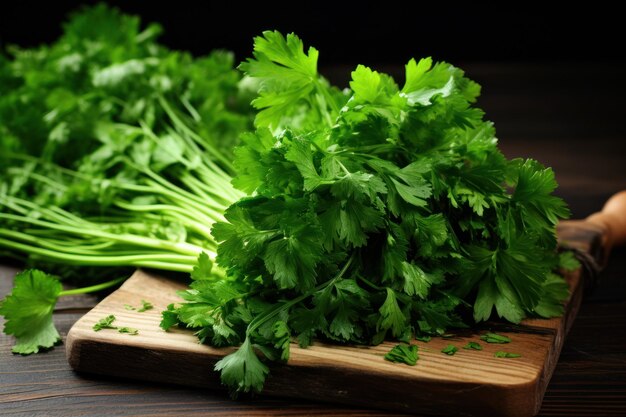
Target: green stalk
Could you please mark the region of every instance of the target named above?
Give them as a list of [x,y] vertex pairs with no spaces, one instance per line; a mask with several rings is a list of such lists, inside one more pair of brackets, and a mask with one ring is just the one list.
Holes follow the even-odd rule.
[[94,230],[84,228],[67,226],[9,214],[0,213],[0,219],[7,219],[35,225],[45,228],[53,229],[79,235],[89,235],[137,245],[174,251],[182,254],[198,256],[203,249],[197,246],[184,242],[170,242],[157,239],[134,235],[126,234],[118,234],[106,232],[101,230],[95,229],[96,225],[94,223]]
[[159,97],[160,103],[176,127],[180,129],[191,137],[195,141],[201,144],[205,149],[209,153],[214,157],[232,174],[236,172],[231,162],[221,153],[215,148],[207,143],[207,141],[202,138],[190,129],[178,116],[163,97]]
[[250,322],[246,330],[246,338],[255,330],[275,316],[279,314],[283,311],[286,311],[294,305],[313,295],[314,293],[334,284],[339,279],[343,276],[351,264],[354,258],[352,255],[341,270],[336,276],[303,294],[293,299],[286,303],[279,305],[266,314],[258,316]]
[[[50,250],[35,246],[12,241],[0,238],[0,245],[4,247],[16,249],[25,252],[39,255],[51,260],[60,260],[67,263],[75,265],[114,266],[130,265],[135,266],[146,266],[153,267],[155,262],[164,265],[171,265],[177,269],[180,265],[193,267],[196,263],[199,252],[197,256],[173,255],[168,255],[160,253],[147,253],[140,255],[109,256],[103,255],[82,255],[71,253],[66,253],[54,250]],[[214,258],[216,256],[212,253],[207,253]]]
[[97,292],[114,286],[120,283],[125,281],[128,277],[122,277],[116,279],[95,285],[86,287],[69,290],[64,290],[59,293],[59,297],[66,296],[84,294],[88,293]]
[[216,220],[210,219],[203,214],[191,209],[187,209],[187,211],[177,206],[162,204],[155,204],[143,205],[131,204],[120,200],[115,202],[116,205],[124,210],[142,212],[149,212],[153,213],[162,211],[171,217],[184,223],[185,226],[189,226],[208,239],[212,240],[210,228],[204,224],[212,225]]

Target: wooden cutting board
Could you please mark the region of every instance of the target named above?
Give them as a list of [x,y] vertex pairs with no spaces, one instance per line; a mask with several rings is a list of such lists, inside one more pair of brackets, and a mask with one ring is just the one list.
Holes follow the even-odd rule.
[[[507,416],[532,416],[538,412],[548,383],[556,365],[566,335],[574,320],[582,298],[587,272],[580,270],[567,276],[572,292],[563,317],[549,320],[532,319],[515,326],[494,322],[482,327],[455,334],[454,338],[435,338],[427,343],[418,342],[420,359],[415,367],[388,362],[382,358],[396,343],[387,342],[375,347],[329,345],[317,343],[305,350],[291,344],[291,357],[287,365],[273,365],[262,395],[274,395],[341,403],[421,414],[472,416],[500,415]],[[76,371],[224,390],[213,367],[220,358],[231,352],[232,348],[218,349],[199,344],[191,331],[177,329],[166,332],[159,327],[160,313],[169,304],[181,301],[174,291],[184,288],[183,284],[138,269],[134,275],[75,324],[67,336],[67,358]],[[613,243],[626,241],[625,192],[609,201],[604,210],[583,221],[565,221],[558,226],[558,235],[562,245],[575,248],[589,257],[589,264],[602,263]],[[120,334],[114,330],[93,331],[92,325],[110,314],[117,316],[116,325],[137,328],[139,335]],[[512,339],[510,344],[486,344],[479,337],[491,329]],[[153,303],[154,309],[141,313],[125,309],[125,305],[140,306],[143,299]],[[500,350],[522,354],[521,358],[495,358],[494,353]],[[453,357],[439,351],[450,343],[460,349]],[[470,341],[480,342],[484,349],[479,351],[461,349]]]

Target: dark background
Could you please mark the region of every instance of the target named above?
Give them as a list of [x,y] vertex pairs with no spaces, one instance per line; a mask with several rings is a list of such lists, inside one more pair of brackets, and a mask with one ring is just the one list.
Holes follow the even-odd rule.
[[[215,1],[151,1],[127,0],[107,2],[127,12],[142,15],[144,22],[158,21],[166,28],[162,41],[173,48],[189,50],[196,54],[203,54],[215,48],[226,48],[234,51],[240,60],[250,54],[253,36],[267,29],[277,29],[284,32],[296,32],[309,44],[321,50],[321,65],[344,64],[397,64],[415,56],[430,56],[459,64],[467,61],[532,62],[625,61],[623,16],[612,7],[596,2],[582,2],[583,6],[556,6],[551,3],[506,2],[506,6],[465,2],[461,4],[439,1],[364,1],[347,3],[338,1],[246,2],[229,0]],[[60,24],[68,13],[83,4],[92,4],[96,1],[23,1],[4,2],[0,9],[0,42],[32,46],[53,40],[61,33]]]
[[[297,33],[308,46],[313,44],[320,52],[320,71],[339,87],[347,86],[351,72],[357,64],[364,64],[393,75],[399,83],[403,83],[403,65],[412,57],[432,56],[437,60],[445,60],[463,68],[468,76],[484,86],[478,104],[496,125],[502,148],[509,157],[535,157],[548,166],[561,167],[556,176],[562,186],[557,192],[568,198],[575,217],[581,217],[599,208],[587,203],[594,194],[601,199],[626,186],[626,140],[626,36],[622,12],[596,1],[558,7],[550,2],[506,2],[506,6],[471,2],[456,4],[439,1],[364,1],[347,3],[338,1],[246,2],[230,0],[214,1],[153,1],[128,0],[107,2],[127,13],[141,15],[143,23],[158,22],[165,28],[160,41],[174,49],[188,50],[199,56],[217,48],[233,50],[238,62],[251,55],[253,37],[268,29]],[[12,44],[30,47],[55,40],[61,33],[61,24],[69,13],[84,4],[93,4],[97,1],[22,1],[0,3],[0,47]],[[601,189],[587,180],[586,169],[593,164],[605,187]]]

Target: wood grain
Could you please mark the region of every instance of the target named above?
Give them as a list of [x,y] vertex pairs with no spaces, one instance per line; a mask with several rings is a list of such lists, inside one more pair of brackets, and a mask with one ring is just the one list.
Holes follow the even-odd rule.
[[[551,320],[529,320],[522,325],[543,330],[545,334],[524,333],[523,326],[520,332],[506,334],[514,341],[509,345],[495,345],[483,343],[484,351],[461,350],[454,356],[443,355],[440,350],[450,343],[460,348],[470,341],[480,341],[479,335],[486,331],[463,333],[451,339],[435,338],[430,343],[420,343],[420,359],[416,367],[386,362],[382,356],[396,344],[387,342],[375,347],[325,345],[320,343],[303,350],[292,344],[289,365],[274,366],[263,392],[267,394],[328,401],[409,412],[416,409],[431,414],[452,414],[462,407],[464,415],[500,414],[510,416],[528,416],[538,413],[547,384],[556,364],[565,333],[572,321],[580,302],[579,273],[569,276],[573,291],[567,316]],[[68,335],[67,354],[71,366],[78,371],[220,389],[218,374],[211,371],[215,362],[233,349],[218,349],[199,344],[191,332],[183,330],[165,332],[159,328],[160,313],[169,303],[181,301],[174,293],[183,285],[139,270],[132,278],[77,322]],[[99,319],[114,313],[119,325],[137,328],[140,335],[131,336],[111,330],[93,331],[92,327]],[[142,299],[151,300],[156,309],[141,313],[125,310],[125,304],[140,305]],[[523,354],[521,359],[494,358],[494,353],[500,349]]]

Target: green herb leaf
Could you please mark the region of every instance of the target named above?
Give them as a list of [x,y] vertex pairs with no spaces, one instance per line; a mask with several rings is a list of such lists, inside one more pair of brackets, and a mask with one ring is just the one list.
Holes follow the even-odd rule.
[[581,267],[580,261],[576,257],[573,251],[565,251],[560,253],[559,258],[559,266],[567,271],[574,271]]
[[494,357],[499,358],[517,358],[521,357],[521,354],[505,352],[503,351],[497,351],[496,353],[495,351]]
[[119,333],[127,334],[132,335],[138,335],[139,333],[138,329],[131,328],[127,327],[121,327],[117,329]]
[[454,355],[458,350],[458,348],[453,345],[451,345],[449,344],[440,351],[443,353],[450,356]]
[[5,299],[0,302],[0,315],[5,316],[4,333],[16,336],[16,342],[12,349],[14,353],[27,355],[38,352],[42,349],[48,349],[60,342],[61,338],[52,321],[52,314],[62,287],[57,279],[41,271],[32,269],[21,272],[16,275],[12,292]]
[[97,332],[104,329],[118,329],[118,327],[113,325],[113,321],[114,323],[116,321],[116,317],[113,315],[109,315],[101,319],[96,323],[92,326],[93,330]]
[[154,307],[151,303],[145,300],[141,300],[142,304],[142,306],[138,309],[136,310],[139,312],[144,312],[153,309]]
[[411,366],[415,366],[419,358],[417,345],[409,345],[399,344],[392,348],[384,357],[387,360],[393,362],[404,363]]
[[470,350],[483,350],[483,348],[479,343],[475,342],[468,342],[464,347],[463,345],[463,349]]
[[247,337],[243,344],[233,353],[226,356],[216,363],[215,370],[221,372],[221,379],[222,383],[230,388],[232,393],[247,392],[261,392],[265,379],[269,372],[269,368],[259,360],[253,349],[254,348]]
[[481,340],[482,340],[488,343],[499,344],[504,344],[509,343],[512,341],[509,337],[493,333],[488,333],[486,334],[481,336]]

